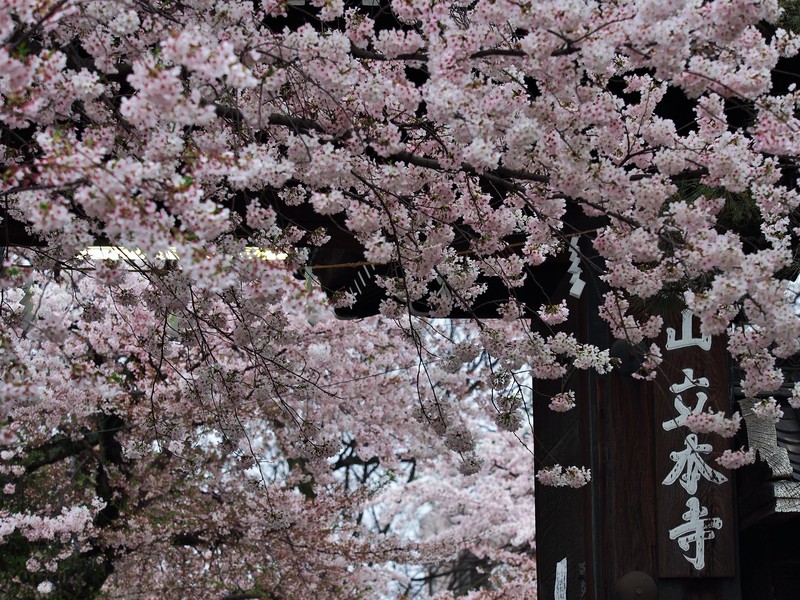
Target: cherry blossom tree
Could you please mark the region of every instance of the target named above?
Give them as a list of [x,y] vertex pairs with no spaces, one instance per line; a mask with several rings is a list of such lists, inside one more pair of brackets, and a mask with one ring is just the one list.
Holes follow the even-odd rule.
[[[310,294],[282,267],[255,255],[243,262],[239,290],[198,297],[180,269],[154,277],[153,271],[100,263],[60,274],[36,269],[32,261],[17,256],[7,270],[2,309],[8,328],[3,334],[4,447],[2,454],[3,507],[0,515],[2,595],[22,598],[51,590],[59,597],[235,597],[262,598],[389,596],[420,591],[434,566],[458,569],[458,552],[472,552],[486,573],[475,584],[533,593],[533,537],[530,427],[516,421],[509,427],[493,407],[492,390],[483,389],[480,371],[496,367],[479,356],[469,330],[406,321],[400,329],[385,317],[364,322],[337,322],[318,294]],[[409,329],[425,339],[428,352],[457,343],[459,362],[445,355],[420,362]],[[473,475],[482,460],[488,462],[481,477]],[[472,439],[478,426],[483,430],[481,441]]]
[[[303,7],[281,1],[14,0],[0,12],[0,103],[4,248],[20,237],[33,249],[4,252],[0,344],[3,500],[0,515],[4,593],[124,597],[380,597],[416,592],[415,580],[475,556],[485,597],[529,597],[533,595],[530,414],[534,399],[564,412],[582,401],[570,389],[537,399],[530,379],[568,380],[576,369],[606,372],[615,365],[607,349],[586,344],[566,329],[569,313],[551,280],[569,270],[601,294],[599,313],[617,339],[642,349],[641,378],[657,370],[664,299],[692,310],[706,335],[727,336],[729,352],[743,369],[745,393],[770,392],[783,383],[775,361],[800,351],[800,320],[795,309],[799,91],[781,73],[800,49],[800,39],[781,25],[777,0],[642,1],[399,0],[375,7],[320,0]],[[338,268],[371,267],[379,291],[379,318],[362,322],[333,321],[325,301],[344,314],[361,300],[330,277],[344,247],[357,259]],[[580,486],[591,476],[582,466],[554,466],[538,475],[544,484]],[[690,423],[697,431],[733,434],[738,417],[707,414]],[[114,262],[90,261],[80,252],[99,243],[130,249]],[[290,277],[305,272],[309,286],[323,285],[327,300]],[[743,451],[725,455],[726,468],[753,459]],[[287,255],[282,267],[262,258],[265,248]],[[459,325],[416,316],[472,316]]]

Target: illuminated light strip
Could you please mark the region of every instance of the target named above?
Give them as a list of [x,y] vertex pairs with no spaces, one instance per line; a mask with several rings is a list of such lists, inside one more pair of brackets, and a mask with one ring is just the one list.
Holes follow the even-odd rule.
[[[119,261],[144,262],[146,257],[142,251],[138,249],[132,249],[116,246],[89,246],[78,255],[85,259],[105,261],[103,260]],[[244,256],[257,258],[270,261],[282,261],[287,258],[287,254],[282,252],[276,252],[270,249],[255,247],[245,247]],[[158,253],[156,258],[163,260],[179,260],[179,256],[174,248],[164,252]]]
[[114,261],[125,260],[137,262],[143,261],[145,257],[141,251],[137,249],[128,249],[123,247],[113,246],[91,246],[80,252],[79,257],[94,260],[99,260],[103,261],[108,260]]
[[288,256],[287,253],[281,252],[276,252],[268,248],[252,247],[245,247],[245,255],[263,259],[270,261],[281,261],[286,260]]
[[[362,0],[361,3],[362,6],[380,6],[380,0]],[[306,0],[287,0],[287,4],[291,6],[301,6],[306,4]]]

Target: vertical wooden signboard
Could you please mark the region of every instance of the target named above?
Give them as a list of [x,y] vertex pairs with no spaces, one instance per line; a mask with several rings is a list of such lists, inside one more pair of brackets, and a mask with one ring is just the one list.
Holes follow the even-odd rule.
[[[622,581],[635,572],[651,578],[660,600],[742,600],[737,567],[738,524],[735,519],[733,475],[714,461],[732,443],[716,434],[693,434],[685,424],[686,416],[703,411],[731,411],[731,391],[726,340],[701,336],[699,322],[687,311],[672,314],[664,316],[666,327],[660,343],[663,359],[655,381],[643,382],[621,368],[604,375],[582,373],[571,380],[570,386],[581,400],[575,410],[563,414],[550,411],[544,402],[534,402],[534,412],[537,468],[556,463],[592,466],[593,474],[591,485],[581,490],[536,487],[538,588],[540,600],[602,600],[620,598]],[[569,328],[580,340],[606,346],[607,326],[597,317],[597,290],[588,290],[579,301],[571,300]],[[557,382],[535,382],[534,390],[545,398],[561,390]]]
[[644,400],[654,402],[655,454],[656,479],[659,483],[656,498],[658,574],[659,578],[706,578],[733,577],[735,573],[735,549],[737,524],[734,520],[732,474],[716,463],[715,458],[731,445],[729,441],[715,434],[695,434],[685,424],[687,416],[701,412],[730,410],[730,381],[724,339],[700,336],[698,321],[685,309],[678,320],[668,325],[663,343],[663,359],[657,379],[646,389],[655,397]]

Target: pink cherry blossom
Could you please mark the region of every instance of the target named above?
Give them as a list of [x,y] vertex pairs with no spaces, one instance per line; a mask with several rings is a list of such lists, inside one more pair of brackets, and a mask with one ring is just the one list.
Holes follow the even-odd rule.
[[[800,351],[796,285],[792,280],[800,233],[793,223],[800,199],[793,170],[800,154],[800,92],[778,76],[800,51],[800,36],[781,28],[778,0],[597,2],[548,0],[534,6],[506,0],[447,3],[410,0],[348,6],[341,0],[160,3],[13,0],[0,12],[0,214],[3,229],[32,247],[3,251],[0,296],[0,547],[24,538],[43,578],[0,577],[1,592],[13,598],[55,592],[66,561],[89,563],[106,577],[86,594],[179,596],[390,597],[431,565],[456,562],[462,548],[485,560],[496,593],[518,598],[533,579],[533,528],[530,517],[534,403],[562,412],[585,400],[571,390],[543,400],[536,379],[578,391],[569,378],[613,371],[609,349],[582,337],[584,318],[601,318],[614,339],[643,350],[638,379],[654,380],[666,352],[659,344],[667,311],[687,309],[741,369],[744,394],[762,398],[784,385],[780,362]],[[576,487],[590,483],[588,469],[556,465],[535,475],[541,484]],[[731,436],[739,416],[705,412],[687,418],[691,430]],[[85,248],[99,244],[127,249],[104,263],[87,257]],[[771,396],[753,410],[770,422],[781,418],[781,407]],[[753,450],[720,456],[730,469],[753,461]],[[362,321],[335,321],[338,315],[381,313]],[[285,257],[281,263],[264,259],[266,248]],[[797,385],[788,403],[800,405]]]
[[722,466],[729,469],[737,469],[755,462],[755,449],[751,448],[746,451],[742,448],[739,450],[732,451],[728,449],[724,451],[722,455],[717,458],[716,462]]

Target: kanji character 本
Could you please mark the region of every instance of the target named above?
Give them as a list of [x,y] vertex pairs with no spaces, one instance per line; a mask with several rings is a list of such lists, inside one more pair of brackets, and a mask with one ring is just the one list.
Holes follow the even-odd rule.
[[[696,392],[697,402],[692,408],[683,403],[682,395],[676,395],[674,402],[674,407],[678,411],[679,415],[673,419],[663,422],[662,426],[665,431],[669,431],[685,425],[686,418],[690,415],[699,414],[703,409],[708,398],[704,392]],[[709,385],[708,379],[704,377],[694,378],[694,374],[692,369],[682,369],[685,378],[683,383],[678,384],[674,384],[669,388],[672,393],[679,394],[693,387],[702,387],[707,388]]]
[[681,339],[676,339],[676,329],[669,327],[667,329],[667,340],[665,346],[667,350],[671,350],[694,346],[698,346],[705,351],[710,350],[712,342],[711,336],[699,337],[692,337],[692,312],[687,309],[682,311]]
[[695,545],[695,556],[683,555],[691,563],[696,570],[702,570],[705,566],[705,541],[715,538],[715,530],[721,529],[723,524],[721,518],[708,518],[708,508],[700,506],[698,498],[690,497],[686,503],[688,511],[683,513],[682,518],[684,523],[668,531],[670,539],[677,539],[679,547],[685,552],[689,552],[691,544]]
[[712,449],[711,444],[698,444],[698,437],[694,434],[689,434],[685,441],[685,449],[679,452],[671,452],[670,457],[676,464],[663,481],[662,485],[671,485],[678,481],[683,488],[690,494],[696,494],[698,481],[702,477],[714,483],[719,484],[726,482],[727,478],[723,475],[709,466],[700,455],[709,453]]

